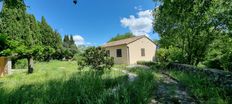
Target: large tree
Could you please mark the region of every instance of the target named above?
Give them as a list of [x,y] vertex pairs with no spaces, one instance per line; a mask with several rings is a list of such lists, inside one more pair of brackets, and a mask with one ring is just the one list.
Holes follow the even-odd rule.
[[[32,73],[34,68],[33,67],[33,58],[35,58],[39,59],[38,56],[42,56],[45,60],[50,60],[53,54],[54,58],[55,57],[63,53],[61,52],[62,48],[62,42],[61,35],[56,31],[55,31],[49,26],[44,17],[43,16],[41,22],[38,22],[34,16],[26,12],[26,6],[23,0],[4,0],[2,12],[1,10],[0,15],[0,27],[1,41],[7,44],[7,48],[3,46],[4,50],[1,50],[0,54],[3,55],[8,55],[13,54],[17,56],[17,58],[27,58],[28,60],[28,73]],[[54,56],[53,53],[57,53]],[[5,34],[4,36],[2,35]],[[43,56],[42,55],[43,52]]]
[[33,16],[26,13],[26,8],[25,4],[23,0],[5,0],[3,4],[3,9],[0,16],[2,22],[0,26],[1,30],[0,31],[1,34],[6,34],[8,39],[8,41],[13,41],[15,42],[14,46],[16,45],[12,51],[11,54],[15,54],[20,58],[27,58],[28,60],[28,73],[32,73],[34,68],[33,67],[33,57],[38,55],[41,52],[42,48],[40,45],[40,43],[37,37],[41,36],[40,35],[38,30],[39,30],[37,22]]
[[39,23],[40,27],[40,33],[42,38],[40,38],[41,41],[43,46],[45,46],[45,51],[46,49],[44,56],[43,54],[43,59],[44,61],[48,61],[55,58],[56,60],[59,56],[60,59],[60,54],[62,54],[62,41],[61,36],[58,32],[53,30],[52,28],[47,22],[45,18],[45,17],[42,16],[41,22]]
[[[159,7],[154,10],[154,18],[155,16],[154,25],[154,30],[159,33],[161,38],[160,43],[161,48],[168,48],[169,46],[173,46],[182,50],[183,60],[182,62],[189,64],[196,65],[203,60],[209,48],[209,46],[216,38],[220,36],[222,32],[232,32],[228,30],[230,23],[231,16],[228,15],[231,13],[231,2],[228,0],[154,0],[161,2]],[[227,18],[222,18],[222,15],[226,17]]]

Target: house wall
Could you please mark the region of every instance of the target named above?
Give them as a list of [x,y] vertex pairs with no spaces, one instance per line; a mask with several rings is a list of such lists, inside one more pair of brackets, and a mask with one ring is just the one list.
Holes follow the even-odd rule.
[[6,70],[7,68],[7,70],[6,74],[12,74],[12,63],[11,58],[8,58],[7,60],[7,64],[5,68]]
[[[147,38],[146,37],[142,38],[129,44],[128,43],[129,51],[129,64],[136,64],[138,60],[139,61],[153,61],[153,60],[155,56],[156,49],[156,45],[151,41]],[[144,48],[145,50],[145,56],[141,56],[141,48]]]
[[[114,63],[117,64],[128,64],[128,54],[127,56],[128,52],[127,47],[126,45],[120,45],[120,46],[106,47],[105,50],[110,50],[110,56],[113,57],[114,57]],[[117,52],[115,51],[118,49],[122,49],[122,57],[116,57]]]
[[6,74],[10,73],[11,67],[11,61],[6,57],[0,57],[0,77],[4,76]]

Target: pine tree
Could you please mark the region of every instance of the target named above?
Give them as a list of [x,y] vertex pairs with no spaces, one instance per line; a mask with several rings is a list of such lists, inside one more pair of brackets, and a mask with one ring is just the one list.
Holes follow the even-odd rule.
[[75,45],[75,42],[72,35],[70,37],[70,46]]
[[41,41],[42,41],[42,44],[46,46],[50,46],[53,45],[54,41],[53,34],[53,30],[48,24],[46,21],[45,17],[43,15],[41,20],[40,27],[40,32],[42,37],[43,37]]
[[63,41],[63,46],[66,48],[70,47],[69,46],[69,40],[70,42],[69,37],[68,35],[65,35]]
[[75,42],[72,35],[65,35],[63,41],[64,55],[65,58],[67,59],[71,59],[74,55],[75,54],[78,52],[77,45],[76,47]]

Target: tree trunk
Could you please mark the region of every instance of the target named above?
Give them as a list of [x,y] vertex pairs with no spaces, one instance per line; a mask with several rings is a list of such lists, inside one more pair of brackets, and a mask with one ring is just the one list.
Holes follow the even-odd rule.
[[16,67],[16,60],[17,62],[16,58],[13,58],[11,59],[12,63],[12,69],[15,69]]
[[34,68],[33,57],[29,57],[27,58],[28,62],[28,72],[29,74],[33,73]]

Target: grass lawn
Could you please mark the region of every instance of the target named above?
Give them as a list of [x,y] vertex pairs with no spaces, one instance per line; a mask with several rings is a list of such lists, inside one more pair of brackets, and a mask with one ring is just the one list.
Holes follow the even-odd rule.
[[141,104],[148,103],[152,92],[154,88],[153,74],[146,71],[142,71],[138,73],[138,80],[131,82],[127,79],[128,76],[120,71],[110,70],[105,70],[104,74],[94,71],[90,69],[81,70],[77,70],[77,66],[76,62],[52,61],[48,63],[35,63],[35,73],[28,75],[25,69],[15,70],[13,75],[10,75],[0,79],[0,104],[39,104],[43,103],[62,104],[110,104],[114,103],[117,104]]

